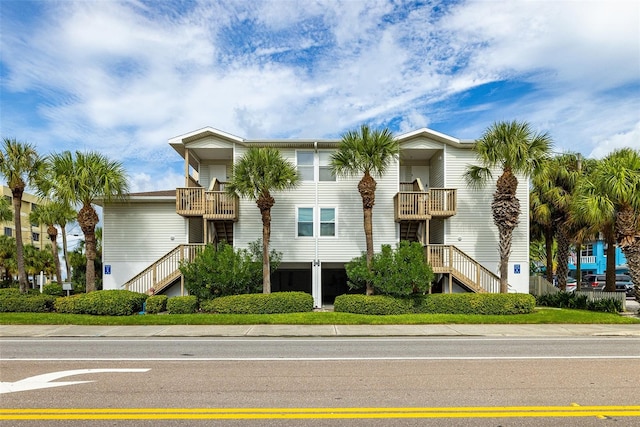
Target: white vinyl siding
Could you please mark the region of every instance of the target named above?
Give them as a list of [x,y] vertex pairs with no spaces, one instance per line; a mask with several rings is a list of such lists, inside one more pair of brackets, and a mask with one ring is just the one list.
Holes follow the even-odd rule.
[[103,276],[104,289],[117,289],[138,273],[180,244],[186,243],[186,219],[176,214],[175,207],[175,199],[164,202],[145,203],[137,202],[131,202],[127,204],[108,204],[103,209],[103,265],[111,265],[111,274]]
[[[324,262],[344,263],[360,255],[366,249],[363,222],[362,202],[357,186],[361,177],[339,178],[335,181],[302,181],[295,190],[271,193],[276,202],[271,211],[271,248],[283,253],[282,263],[310,263],[316,258]],[[382,244],[396,245],[397,239],[396,225],[394,221],[393,198],[397,191],[398,183],[398,164],[393,162],[384,178],[375,177],[377,182],[376,201],[373,212],[374,247],[377,252]],[[297,223],[297,207],[314,207],[336,207],[336,238],[326,237],[315,239],[298,237],[298,228],[292,225]],[[234,247],[246,247],[251,242],[262,236],[262,224],[259,210],[253,200],[241,199],[239,219],[234,230]],[[280,149],[283,156],[294,165],[297,159],[296,153],[304,150]],[[235,156],[237,160],[245,153],[244,147],[238,147]]]

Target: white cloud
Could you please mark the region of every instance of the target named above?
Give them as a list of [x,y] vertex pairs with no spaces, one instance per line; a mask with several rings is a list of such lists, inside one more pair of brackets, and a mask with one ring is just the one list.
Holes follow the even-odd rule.
[[[43,152],[66,149],[98,150],[126,164],[136,191],[172,188],[182,173],[179,166],[163,180],[168,165],[180,164],[180,157],[167,145],[167,138],[209,125],[246,138],[285,137],[333,137],[363,122],[384,125],[393,122],[400,133],[424,126],[445,126],[454,137],[474,138],[494,120],[526,119],[538,130],[548,130],[560,146],[597,154],[624,144],[636,144],[640,110],[640,3],[632,1],[502,1],[432,2],[439,10],[391,1],[286,1],[238,2],[202,1],[185,10],[168,10],[170,3],[68,1],[49,3],[31,27],[21,28],[24,23],[4,18],[1,39],[3,74],[2,90],[12,94],[37,92],[44,100],[31,109],[39,114],[28,119],[3,103],[2,131],[36,142]],[[480,98],[470,90],[507,81],[526,89],[503,89]],[[41,121],[41,127],[33,130],[32,121]]]

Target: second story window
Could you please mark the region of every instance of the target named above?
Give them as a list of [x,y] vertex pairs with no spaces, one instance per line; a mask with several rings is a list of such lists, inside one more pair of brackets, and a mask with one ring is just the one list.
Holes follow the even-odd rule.
[[297,168],[301,177],[302,181],[314,181],[314,152],[310,151],[298,151],[296,154]]
[[4,235],[10,237],[12,236],[12,229],[9,227],[4,227]]
[[38,242],[40,237],[40,234],[35,232],[33,233],[32,234],[32,239],[34,242]]
[[330,168],[331,151],[319,151],[317,152],[300,150],[296,152],[296,165],[303,181],[336,181],[336,177],[331,173]]

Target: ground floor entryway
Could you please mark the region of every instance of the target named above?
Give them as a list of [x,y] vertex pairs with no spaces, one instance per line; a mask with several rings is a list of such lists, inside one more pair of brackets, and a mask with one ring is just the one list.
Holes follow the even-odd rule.
[[347,279],[346,272],[343,265],[339,264],[331,264],[309,263],[283,264],[271,275],[271,292],[299,291],[311,293],[314,298],[314,306],[319,308],[324,305],[333,304],[336,296],[351,292],[347,285]]

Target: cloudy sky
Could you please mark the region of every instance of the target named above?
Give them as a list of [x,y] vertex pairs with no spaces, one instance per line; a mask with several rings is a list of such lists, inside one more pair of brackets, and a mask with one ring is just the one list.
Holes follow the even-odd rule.
[[79,1],[1,0],[0,9],[0,135],[35,144],[42,154],[65,150],[97,150],[125,164],[133,192],[167,189],[182,185],[182,160],[167,144],[169,138],[208,126],[246,138],[333,138],[364,123],[401,133],[425,127],[463,139],[474,139],[494,121],[519,119],[530,122],[534,129],[551,133],[557,151],[574,150],[591,157],[600,157],[621,146],[640,148],[640,0],[569,1],[482,0],[478,1],[321,0],[219,1],[178,0],[148,1],[83,0]]

